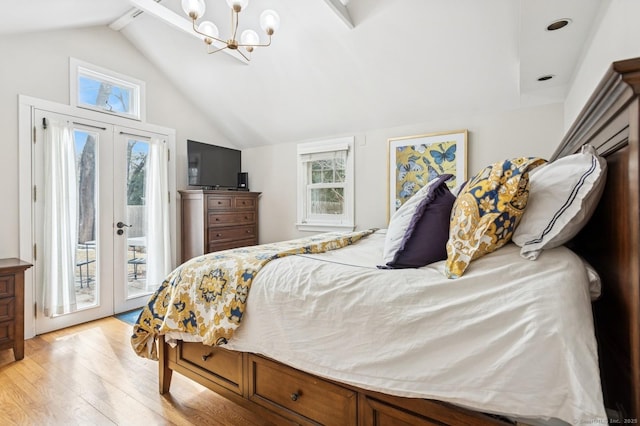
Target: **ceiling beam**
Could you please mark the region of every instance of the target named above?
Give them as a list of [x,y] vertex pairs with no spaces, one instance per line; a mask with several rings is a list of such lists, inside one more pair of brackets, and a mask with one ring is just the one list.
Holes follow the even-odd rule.
[[136,8],[132,8],[109,25],[110,28],[115,31],[119,31],[130,23],[138,16],[143,12]]
[[[129,0],[132,5],[141,10],[190,35],[201,40],[202,40],[204,46],[204,37],[194,32],[192,22],[174,12],[166,7],[159,4],[152,0]],[[239,53],[229,49],[225,49],[220,52],[228,54],[244,64],[248,63]],[[219,49],[225,47],[226,45],[214,40],[211,45],[213,49]]]
[[342,4],[340,0],[324,0],[330,7],[339,17],[345,24],[349,29],[353,29],[355,26],[351,18],[347,8]]
[[[132,8],[120,17],[114,21],[108,26],[115,31],[119,31],[125,27],[141,14],[143,14],[142,10],[136,8]],[[159,3],[163,0],[153,0],[157,3]]]

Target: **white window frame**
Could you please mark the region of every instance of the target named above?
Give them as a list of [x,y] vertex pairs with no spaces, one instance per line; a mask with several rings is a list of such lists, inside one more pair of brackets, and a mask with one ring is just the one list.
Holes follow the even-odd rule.
[[[70,58],[70,106],[75,107],[82,108],[144,122],[146,121],[145,82],[141,80],[100,67],[74,58]],[[85,76],[95,80],[108,82],[120,87],[131,89],[130,109],[131,113],[126,113],[106,110],[98,106],[81,102],[79,98],[80,93],[79,84],[81,76]]]
[[[301,231],[351,231],[355,229],[354,212],[355,198],[354,189],[355,185],[354,166],[354,137],[351,136],[313,142],[298,144],[297,149],[297,229]],[[343,215],[309,215],[308,208],[310,201],[309,181],[308,162],[304,158],[309,155],[326,153],[331,154],[340,151],[346,151]],[[333,187],[342,185],[330,185]]]

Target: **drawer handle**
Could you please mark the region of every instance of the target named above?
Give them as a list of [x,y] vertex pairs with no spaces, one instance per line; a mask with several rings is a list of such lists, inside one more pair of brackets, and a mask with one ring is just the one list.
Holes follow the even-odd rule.
[[251,234],[252,232],[249,230],[246,231],[247,234]]
[[300,398],[301,394],[301,392],[299,391],[290,395],[291,400],[295,402],[296,401]]
[[215,237],[220,237],[223,235],[219,233],[215,235],[217,236]]
[[243,218],[246,220],[250,219],[246,216]]
[[215,219],[216,221],[220,221],[220,218],[216,217]]
[[212,357],[213,355],[213,354],[211,351],[210,353],[202,355],[202,361],[205,361],[206,362],[208,358]]
[[220,201],[218,201],[218,205],[221,205],[223,203]]

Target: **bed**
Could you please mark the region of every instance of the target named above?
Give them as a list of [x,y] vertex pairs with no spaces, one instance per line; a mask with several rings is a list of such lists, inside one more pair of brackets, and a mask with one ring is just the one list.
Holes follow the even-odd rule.
[[[520,258],[518,247],[510,244],[475,261],[470,271],[453,284],[445,278],[443,262],[401,272],[376,269],[385,231],[376,231],[346,247],[325,253],[304,252],[271,260],[255,275],[242,321],[232,338],[215,336],[216,347],[202,344],[202,335],[174,331],[160,332],[148,347],[159,359],[159,392],[168,393],[173,370],[184,375],[279,424],[512,424],[520,420],[529,424],[604,423],[611,416],[623,423],[636,423],[640,412],[640,316],[638,236],[638,160],[640,59],[615,62],[554,155],[556,159],[575,153],[588,143],[607,159],[608,175],[603,196],[590,222],[567,246],[554,248],[534,262]],[[591,286],[584,259],[600,273],[603,295],[593,304],[594,320],[591,315],[591,295],[600,291]],[[403,291],[388,291],[390,273],[404,278]],[[290,284],[302,274],[306,288]],[[421,281],[426,274],[431,278],[426,285]],[[375,330],[361,328],[363,321]],[[414,300],[429,301],[415,306]]]

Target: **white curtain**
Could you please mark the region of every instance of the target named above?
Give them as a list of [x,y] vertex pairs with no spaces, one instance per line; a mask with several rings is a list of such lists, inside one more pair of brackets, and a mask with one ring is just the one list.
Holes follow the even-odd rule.
[[43,253],[44,315],[53,316],[68,313],[77,310],[75,291],[75,276],[77,229],[77,190],[75,148],[72,128],[69,122],[47,119],[47,127],[45,131],[45,170],[44,207],[44,242]]
[[171,253],[168,181],[168,157],[166,143],[162,140],[154,138],[150,140],[145,187],[145,202],[147,210],[147,286],[158,287],[171,270]]

